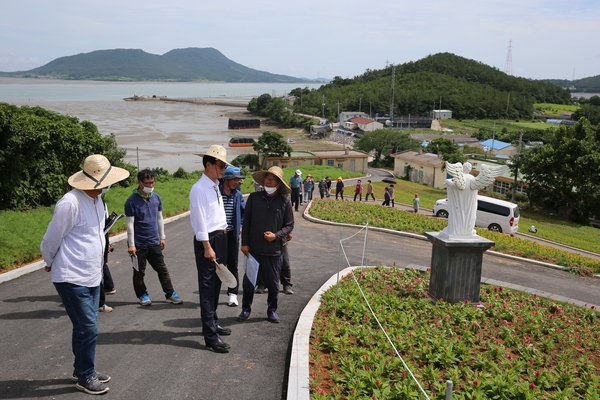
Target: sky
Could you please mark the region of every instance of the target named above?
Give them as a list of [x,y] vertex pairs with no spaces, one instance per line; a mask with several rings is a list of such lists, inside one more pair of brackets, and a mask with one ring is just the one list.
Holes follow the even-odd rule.
[[436,0],[422,1],[390,0],[304,0],[300,1],[262,0],[57,0],[0,0],[0,72],[24,71],[44,65],[56,58],[107,49],[141,49],[148,53],[161,55],[173,49],[193,47],[217,49],[231,60],[253,69],[302,78],[352,78],[365,72],[421,59],[429,55],[446,52],[474,60],[520,77],[535,79],[578,79],[600,75],[600,0]]

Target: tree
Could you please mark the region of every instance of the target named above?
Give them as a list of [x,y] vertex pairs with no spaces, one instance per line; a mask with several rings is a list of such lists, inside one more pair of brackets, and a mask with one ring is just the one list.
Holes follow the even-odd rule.
[[4,172],[0,176],[0,209],[25,209],[54,204],[69,188],[67,181],[68,177],[81,169],[82,162],[88,156],[96,153],[105,155],[114,166],[125,167],[123,160],[125,151],[117,147],[114,135],[102,136],[95,125],[88,121],[80,122],[77,118],[63,115],[38,107],[19,107],[0,102],[0,169]]
[[441,154],[441,158],[445,161],[452,163],[460,162],[463,163],[467,161],[467,157],[463,153],[458,145],[449,139],[443,138],[438,138],[433,140],[427,145],[426,150],[427,152],[435,154]]
[[243,154],[238,156],[231,161],[231,164],[238,167],[251,166],[258,167],[260,166],[259,159],[258,155],[254,154]]
[[528,184],[528,193],[531,203],[554,211],[567,219],[577,222],[586,222],[590,216],[597,215],[600,208],[600,176],[597,172],[600,168],[600,127],[591,125],[587,119],[583,118],[573,126],[567,126],[561,125],[552,138],[546,144],[529,149],[517,157],[524,179]]
[[292,149],[286,142],[281,134],[271,131],[264,131],[255,143],[253,143],[253,148],[257,153],[263,164],[264,165],[265,158],[275,156],[282,156],[287,153],[289,157],[291,155]]
[[386,149],[392,152],[398,152],[408,150],[414,150],[420,148],[420,141],[409,138],[409,133],[391,129],[382,128],[366,133],[359,139],[354,142],[354,147],[365,152],[374,152],[374,157],[373,166],[379,166],[393,164],[393,158],[385,154]]

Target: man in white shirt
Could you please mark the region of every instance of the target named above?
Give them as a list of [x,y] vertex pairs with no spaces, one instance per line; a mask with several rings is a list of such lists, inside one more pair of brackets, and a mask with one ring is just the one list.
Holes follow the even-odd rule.
[[216,273],[216,263],[227,264],[227,223],[225,210],[219,187],[219,181],[227,165],[225,148],[218,145],[212,145],[206,154],[200,154],[203,158],[204,172],[199,180],[193,186],[190,193],[190,220],[194,233],[194,248],[198,277],[202,329],[206,346],[209,350],[219,353],[229,353],[230,346],[221,340],[220,336],[230,335],[232,330],[219,326],[216,312],[221,286],[221,282]]
[[98,310],[106,241],[104,232],[105,220],[105,209],[100,195],[108,190],[111,185],[128,177],[130,173],[124,169],[111,166],[105,156],[95,154],[86,158],[83,165],[83,170],[72,175],[67,182],[74,188],[60,199],[56,205],[53,216],[39,248],[46,264],[45,270],[51,273],[51,279],[73,324],[72,349],[75,359],[72,380],[77,381],[76,388],[90,394],[101,394],[110,390],[105,384],[112,378],[95,370],[95,351],[98,333]]

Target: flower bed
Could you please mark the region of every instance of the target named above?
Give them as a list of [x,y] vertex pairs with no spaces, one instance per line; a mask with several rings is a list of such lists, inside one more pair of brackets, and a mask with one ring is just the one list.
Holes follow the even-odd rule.
[[[368,302],[396,348],[431,399],[445,399],[446,379],[454,382],[453,399],[600,399],[600,318],[595,310],[563,303],[490,285],[482,285],[481,301],[485,308],[481,309],[467,303],[451,305],[442,301],[434,303],[426,296],[429,275],[417,271],[381,267],[374,269],[361,269],[354,272]],[[322,296],[322,304],[314,320],[310,346],[310,386],[312,399],[420,399],[424,398],[369,310],[353,278],[349,276]]]

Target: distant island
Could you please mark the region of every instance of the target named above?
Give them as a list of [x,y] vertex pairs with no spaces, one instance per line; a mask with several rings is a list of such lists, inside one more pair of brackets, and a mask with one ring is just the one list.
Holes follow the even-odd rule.
[[162,55],[151,54],[139,49],[123,49],[101,50],[58,58],[43,66],[26,71],[8,72],[0,72],[0,76],[5,77],[36,78],[45,78],[71,80],[124,81],[208,82],[260,82],[293,83],[312,82],[312,80],[270,73],[253,69],[237,63],[229,59],[216,49],[212,48],[187,48],[172,50]]

